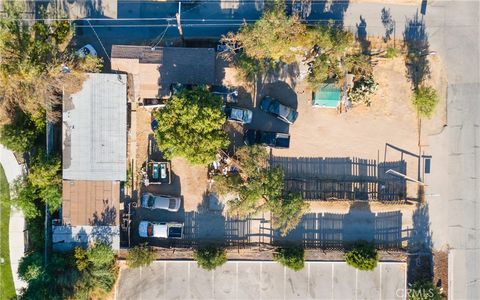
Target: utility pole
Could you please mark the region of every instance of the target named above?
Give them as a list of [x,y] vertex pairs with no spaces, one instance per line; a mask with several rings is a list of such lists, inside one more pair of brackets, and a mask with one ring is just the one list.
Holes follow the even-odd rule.
[[177,26],[182,43],[182,47],[184,44],[184,37],[182,28],[181,23],[181,1],[179,1],[178,6],[178,11],[176,15]]

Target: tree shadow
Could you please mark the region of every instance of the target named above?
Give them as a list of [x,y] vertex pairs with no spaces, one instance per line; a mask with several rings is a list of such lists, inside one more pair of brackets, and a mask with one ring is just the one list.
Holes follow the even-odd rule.
[[413,228],[409,237],[409,250],[408,273],[407,277],[409,284],[420,280],[426,280],[431,281],[433,278],[433,262],[432,247],[433,249],[432,238],[430,229],[429,208],[428,204],[422,204],[414,213],[412,218],[413,220]]
[[360,44],[362,51],[363,54],[369,54],[370,50],[370,41],[368,41],[367,30],[366,32],[367,24],[365,18],[364,19],[361,15],[360,18],[360,22],[356,24],[357,32],[356,37],[358,41]]
[[390,12],[390,8],[383,7],[381,11],[381,20],[383,27],[384,25],[385,31],[384,42],[388,42],[392,37],[393,32],[394,34],[395,23],[392,17]]
[[428,58],[429,50],[429,44],[424,19],[423,21],[423,16],[419,16],[418,10],[414,17],[406,20],[406,27],[403,36],[405,45],[407,49],[407,56],[406,60],[407,74],[410,79],[414,89],[418,88],[426,78],[430,76],[430,70]]
[[370,210],[370,206],[367,202],[359,201],[352,204],[347,214],[320,213],[311,213],[304,215],[298,226],[283,238],[278,231],[274,231],[272,238],[274,244],[295,243],[301,243],[308,248],[337,249],[343,249],[355,241],[362,240],[374,242],[379,249],[400,249],[402,242],[402,215],[401,211],[374,213]]

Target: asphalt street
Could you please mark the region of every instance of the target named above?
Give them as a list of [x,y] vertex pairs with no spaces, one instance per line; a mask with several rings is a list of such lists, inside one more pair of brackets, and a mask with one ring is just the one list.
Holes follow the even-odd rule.
[[[422,151],[432,156],[431,174],[424,178],[427,185],[426,194],[429,211],[430,232],[434,249],[450,249],[449,266],[449,299],[480,299],[480,187],[478,183],[480,134],[479,127],[479,97],[480,93],[479,66],[479,2],[474,0],[454,1],[435,0],[428,2],[425,13],[417,16],[425,21],[431,50],[435,50],[444,62],[448,76],[447,125],[441,133],[428,137]],[[113,20],[79,21],[77,34],[80,43],[92,43],[107,60],[112,43],[154,45],[164,39],[179,37],[174,18],[179,4],[170,2],[160,2],[142,3],[119,0],[118,18],[155,18],[150,20]],[[375,3],[350,3],[346,1],[334,1],[330,8],[327,2],[315,1],[308,21],[312,23],[335,19],[354,32],[361,28],[369,35],[384,35],[385,31],[380,19],[382,7],[389,8],[396,25],[394,35],[401,39],[407,22],[420,12],[420,5],[387,5]],[[203,1],[195,5],[184,5],[181,15],[185,38],[216,37],[238,28],[243,21],[251,22],[261,14],[262,1],[239,1],[238,6],[231,1],[230,8],[225,9],[224,1]],[[102,53],[102,47],[107,51]]]

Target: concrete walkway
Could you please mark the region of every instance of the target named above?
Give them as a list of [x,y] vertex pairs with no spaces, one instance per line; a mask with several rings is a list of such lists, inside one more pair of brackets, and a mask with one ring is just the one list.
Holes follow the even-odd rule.
[[[10,216],[9,229],[9,247],[11,267],[15,288],[17,293],[24,287],[26,287],[26,283],[18,277],[18,265],[20,260],[24,255],[24,251],[25,247],[24,242],[24,236],[25,220],[22,212],[12,207]],[[0,162],[4,169],[9,184],[11,184],[15,178],[22,174],[22,166],[18,164],[13,154],[13,152],[0,145]]]

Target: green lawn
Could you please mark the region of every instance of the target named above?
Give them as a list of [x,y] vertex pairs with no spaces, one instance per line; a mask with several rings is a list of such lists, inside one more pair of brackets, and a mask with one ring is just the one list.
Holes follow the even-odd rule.
[[0,257],[4,259],[4,263],[0,265],[0,299],[11,299],[16,297],[12,274],[10,263],[9,248],[9,240],[8,236],[10,212],[10,203],[9,186],[2,166],[0,163]]

